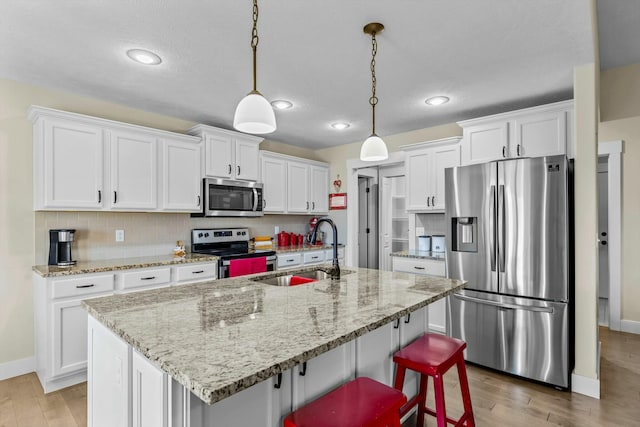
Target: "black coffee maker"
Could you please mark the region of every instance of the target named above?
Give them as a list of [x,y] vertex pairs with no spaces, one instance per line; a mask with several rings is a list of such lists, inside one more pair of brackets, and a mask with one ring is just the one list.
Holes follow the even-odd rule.
[[50,235],[50,248],[48,265],[67,266],[75,265],[76,261],[72,260],[71,251],[71,243],[74,239],[75,229],[54,229],[49,231]]

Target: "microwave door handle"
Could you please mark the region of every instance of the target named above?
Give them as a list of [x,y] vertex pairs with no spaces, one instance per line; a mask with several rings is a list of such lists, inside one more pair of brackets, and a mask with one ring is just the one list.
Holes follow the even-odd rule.
[[258,207],[258,192],[256,188],[253,188],[253,209],[251,210],[256,211],[257,211]]

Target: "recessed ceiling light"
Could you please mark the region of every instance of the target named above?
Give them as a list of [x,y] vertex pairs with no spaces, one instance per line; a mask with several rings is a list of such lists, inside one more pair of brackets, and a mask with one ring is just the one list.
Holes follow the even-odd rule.
[[157,65],[161,63],[162,59],[156,54],[150,51],[142,49],[129,49],[126,53],[129,58],[139,63],[146,65]]
[[331,127],[337,130],[342,130],[346,129],[350,127],[350,124],[345,122],[337,122],[331,124]]
[[275,108],[281,110],[292,108],[293,106],[292,102],[285,100],[275,100],[271,102],[271,105]]
[[445,96],[435,96],[425,100],[425,103],[429,105],[436,106],[449,102],[449,98]]

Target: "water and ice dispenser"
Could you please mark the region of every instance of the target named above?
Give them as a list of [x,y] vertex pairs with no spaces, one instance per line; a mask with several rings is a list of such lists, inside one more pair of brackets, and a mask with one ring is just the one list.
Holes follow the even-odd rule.
[[478,252],[478,217],[453,217],[451,226],[452,246],[451,250],[459,252]]

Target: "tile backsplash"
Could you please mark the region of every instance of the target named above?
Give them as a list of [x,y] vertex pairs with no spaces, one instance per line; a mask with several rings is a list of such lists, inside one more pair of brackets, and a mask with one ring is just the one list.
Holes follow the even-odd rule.
[[[182,240],[189,251],[191,228],[201,228],[249,227],[251,236],[264,235],[274,236],[275,226],[279,226],[280,230],[303,234],[307,232],[310,215],[268,215],[257,218],[191,218],[190,214],[178,213],[132,213],[110,212],[35,212],[35,263],[39,265],[46,264],[48,259],[50,229],[69,228],[76,229],[72,250],[73,259],[80,261],[91,261],[107,259],[162,255],[171,254],[177,240]],[[115,232],[118,228],[125,231],[125,241],[115,242]]]

